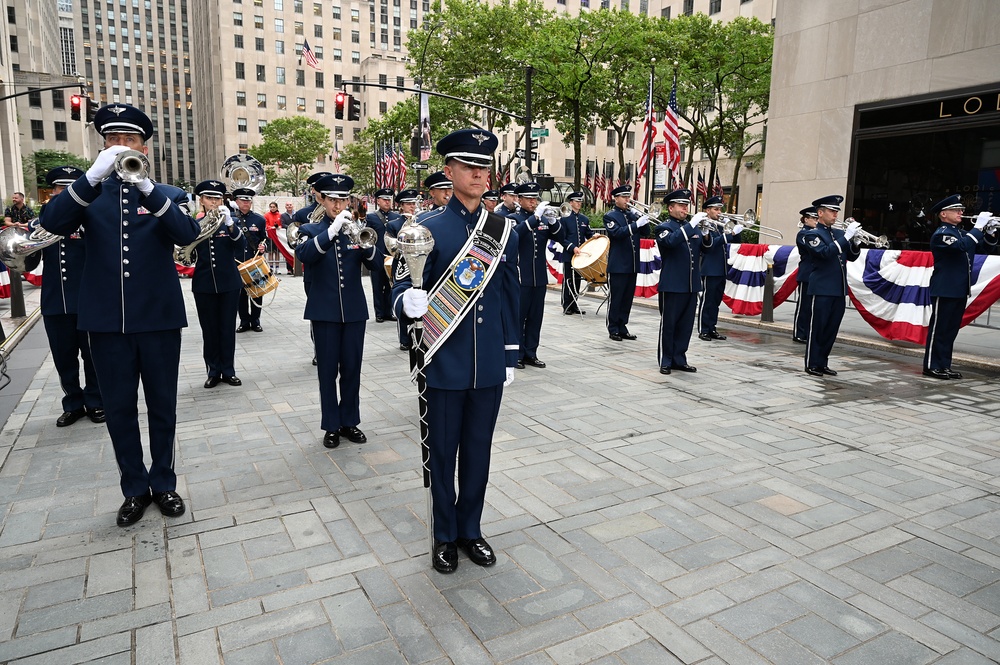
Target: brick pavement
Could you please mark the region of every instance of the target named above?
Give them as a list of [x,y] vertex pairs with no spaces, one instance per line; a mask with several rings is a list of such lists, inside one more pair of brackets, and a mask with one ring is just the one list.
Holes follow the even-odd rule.
[[362,392],[362,425],[370,442],[322,448],[317,391],[300,283],[288,277],[262,317],[265,333],[238,335],[237,367],[245,385],[205,390],[196,315],[185,283],[191,326],[184,334],[179,396],[178,484],[190,511],[169,521],[153,510],[134,528],[113,525],[121,494],[106,429],[85,421],[57,430],[60,390],[50,360],[41,366],[0,436],[0,661],[16,663],[492,663],[605,663],[974,664],[1000,661],[1000,447],[997,433],[997,375],[974,370],[960,383],[921,378],[918,359],[838,345],[831,361],[842,375],[822,381],[802,373],[801,349],[782,335],[731,327],[728,343],[693,341],[689,358],[699,373],[663,377],[656,372],[656,313],[636,308],[631,326],[639,341],[611,343],[598,317],[562,317],[550,292],[539,355],[550,367],[519,371],[505,398],[496,437],[484,532],[500,554],[497,566],[481,570],[462,556],[457,574],[444,577],[429,569],[412,386],[391,325],[369,322]]

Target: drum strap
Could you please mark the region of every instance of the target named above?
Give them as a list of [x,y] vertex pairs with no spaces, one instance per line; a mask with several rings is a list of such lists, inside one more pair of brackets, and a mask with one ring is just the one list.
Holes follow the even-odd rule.
[[502,262],[500,259],[512,229],[506,219],[482,209],[474,229],[450,266],[428,294],[428,310],[423,319],[424,332],[423,343],[426,348],[425,361],[429,363],[435,352],[474,308],[477,297],[495,275]]

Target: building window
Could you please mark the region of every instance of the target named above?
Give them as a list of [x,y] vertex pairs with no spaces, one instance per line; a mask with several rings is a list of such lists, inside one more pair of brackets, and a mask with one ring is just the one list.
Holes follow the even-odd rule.
[[722,0],[710,0],[709,5],[709,14],[713,15],[720,12],[721,8]]
[[60,44],[62,71],[63,75],[68,76],[75,75],[77,71],[74,33],[72,28],[60,28]]
[[314,37],[317,38],[322,38],[323,36],[323,26],[321,25],[314,25]]
[[287,107],[286,96],[282,95],[277,95],[277,106],[278,110],[286,110]]
[[342,30],[338,27],[333,27],[332,30],[332,39],[336,41],[342,41]]
[[318,45],[313,48],[314,55],[318,61],[323,59],[323,47]]
[[314,16],[318,17],[322,16],[322,5],[323,4],[314,2],[313,5],[313,10]]
[[35,108],[41,108],[41,93],[35,89],[31,89],[28,94],[29,106]]
[[351,39],[352,43],[360,43],[360,32],[355,30],[351,32]]
[[244,42],[243,35],[238,34],[234,34],[234,48],[239,49],[244,49]]
[[264,38],[260,37],[255,37],[255,50],[259,52],[264,52],[265,48],[265,42]]
[[356,51],[352,51],[352,63],[355,64],[360,64],[360,52]]
[[293,10],[295,13],[302,14],[303,12],[303,0],[293,0]]
[[236,91],[236,102],[237,106],[246,106],[246,93],[243,91]]
[[274,9],[277,11],[283,11],[283,0],[274,0]]
[[565,162],[564,177],[573,177],[575,174],[575,159],[566,159]]
[[55,141],[68,141],[67,123],[62,121],[57,121],[54,123],[55,131]]
[[387,102],[385,101],[380,101],[379,104],[379,113],[384,115],[387,111]]
[[334,6],[331,8],[332,14],[332,18],[335,20],[341,20],[341,8],[338,6]]
[[276,83],[281,84],[286,84],[285,77],[285,67],[276,67]]
[[10,52],[18,52],[18,40],[16,35],[12,35],[9,37],[10,47]]
[[340,49],[335,49],[337,48],[333,49],[333,57],[334,61],[342,61],[342,50]]
[[255,29],[263,30],[264,26],[264,20],[263,16],[259,15],[254,15],[254,25]]
[[587,138],[587,145],[596,145],[596,128],[592,128],[588,131]]
[[242,12],[233,12],[233,25],[236,27],[243,27],[243,16]]
[[284,33],[284,23],[283,19],[277,18],[274,21],[274,28],[276,33]]
[[245,79],[245,66],[243,62],[235,62],[235,74],[237,79]]
[[315,72],[315,88],[324,88],[325,86],[324,74],[321,72]]
[[306,111],[306,101],[304,97],[296,97],[296,107],[297,111],[302,112]]
[[304,26],[303,22],[297,21],[294,24],[294,35],[304,35]]
[[14,6],[8,6],[7,9],[8,23],[12,25],[16,25],[16,14]]
[[247,118],[237,118],[237,130],[240,132],[247,132]]
[[693,8],[694,0],[684,0],[683,7],[683,15],[693,15]]
[[259,82],[266,82],[266,65],[256,65],[256,80]]
[[257,96],[257,108],[267,108],[266,94],[258,93]]
[[584,8],[589,8],[590,4],[589,0],[581,0],[581,7]]
[[537,163],[538,174],[539,173],[545,173],[545,160],[543,159],[539,159]]
[[44,140],[44,131],[43,122],[40,120],[31,119],[31,131],[33,139]]
[[405,80],[403,76],[397,76],[396,79],[396,87],[401,88],[405,86]]
[[606,145],[609,147],[614,147],[616,144],[616,135],[614,129],[607,129]]
[[629,9],[629,0],[621,0],[621,10],[624,11],[628,11]]
[[267,124],[266,120],[258,120],[258,133],[263,134]]
[[640,0],[639,6],[639,10],[640,14],[644,16],[648,16],[648,0]]
[[379,74],[378,77],[378,82],[380,86],[385,86],[387,83],[387,75],[385,74]]
[[65,109],[64,90],[52,90],[52,107],[56,109]]
[[671,18],[671,7],[668,6],[661,9],[661,17],[668,20]]
[[355,23],[359,23],[360,21],[360,14],[358,9],[352,9],[351,12],[351,21]]
[[275,53],[280,55],[285,53],[285,48],[283,40],[275,40]]
[[305,86],[305,78],[304,80],[305,72],[301,69],[296,69],[296,86]]
[[316,99],[316,112],[321,114],[325,112],[325,103],[323,99]]
[[628,131],[626,134],[626,148],[635,148],[635,131]]
[[601,8],[604,9],[609,9],[610,7],[610,0],[601,0]]

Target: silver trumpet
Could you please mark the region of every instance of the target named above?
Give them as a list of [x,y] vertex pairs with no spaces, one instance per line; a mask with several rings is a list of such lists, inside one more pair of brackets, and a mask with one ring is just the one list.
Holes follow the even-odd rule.
[[0,259],[8,268],[22,272],[26,272],[26,257],[36,252],[63,239],[63,236],[58,235],[48,232],[40,226],[30,231],[17,227],[11,226],[0,231]]
[[647,215],[651,221],[658,223],[662,222],[660,216],[663,210],[663,204],[659,202],[654,202],[651,204],[647,205],[637,200],[630,200],[628,204],[629,209],[640,215]]
[[350,239],[352,243],[358,245],[363,249],[369,249],[375,246],[377,239],[377,233],[373,228],[366,226],[362,226],[357,220],[353,219],[346,222],[342,228],[342,232]]
[[[1000,231],[1000,216],[991,216],[982,230],[986,242],[992,246],[997,244],[998,240],[997,236]],[[975,215],[962,215],[961,219],[977,220],[979,216]]]
[[[882,249],[887,249],[891,246],[886,235],[877,236],[859,227],[852,241]],[[838,220],[834,222],[833,227],[842,230],[846,229],[847,226],[856,221],[852,216],[842,221]]]
[[149,162],[147,156],[140,151],[132,150],[127,150],[118,154],[114,163],[114,170],[121,180],[128,183],[137,183],[149,177]]

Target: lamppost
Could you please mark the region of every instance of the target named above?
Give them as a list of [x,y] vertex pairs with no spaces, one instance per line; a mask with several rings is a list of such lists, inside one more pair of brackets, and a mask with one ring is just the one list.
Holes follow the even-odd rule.
[[[418,122],[419,152],[418,159],[423,162],[429,159],[431,150],[430,139],[429,112],[425,118],[424,109],[427,104],[427,96],[420,92],[418,96]],[[422,90],[426,54],[430,40],[438,29],[444,25],[444,21],[438,20],[431,23],[426,23],[422,25],[427,34],[421,51],[419,72],[415,80],[415,87]],[[421,174],[419,170],[415,169],[415,188],[420,189]]]

